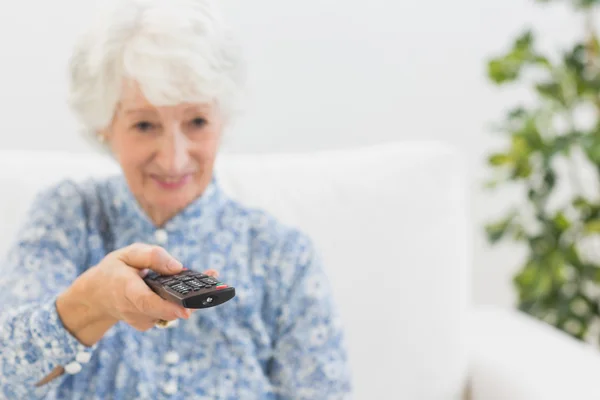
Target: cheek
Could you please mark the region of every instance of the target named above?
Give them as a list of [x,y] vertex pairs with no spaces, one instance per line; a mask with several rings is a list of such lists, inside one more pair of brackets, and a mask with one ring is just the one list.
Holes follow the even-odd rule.
[[212,166],[216,158],[218,149],[218,142],[215,138],[215,140],[207,141],[202,143],[198,146],[196,146],[194,150],[190,152],[190,156],[194,161],[198,165],[205,169]]
[[137,180],[142,178],[144,168],[152,157],[152,149],[147,149],[139,143],[134,143],[131,141],[122,140],[120,141],[115,141],[113,145],[113,154],[117,159],[124,173],[130,181]]

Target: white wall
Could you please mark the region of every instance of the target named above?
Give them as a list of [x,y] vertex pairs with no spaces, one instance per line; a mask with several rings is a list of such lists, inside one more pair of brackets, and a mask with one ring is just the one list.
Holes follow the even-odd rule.
[[[511,304],[513,297],[510,279],[519,261],[519,253],[511,246],[490,250],[481,233],[481,223],[510,203],[511,193],[492,195],[482,192],[481,183],[487,172],[483,167],[484,154],[496,143],[487,126],[502,116],[501,110],[525,95],[521,92],[500,91],[485,82],[484,59],[508,45],[510,37],[531,23],[544,34],[543,44],[547,48],[563,43],[581,30],[580,21],[560,7],[540,7],[530,0],[433,0],[429,1],[351,0],[312,0],[296,1],[274,0],[222,0],[227,14],[242,36],[250,66],[250,100],[247,112],[230,134],[226,149],[235,152],[299,151],[343,147],[405,139],[440,139],[454,144],[464,151],[468,159],[472,183],[472,212],[474,229],[475,301],[482,303]],[[76,126],[65,105],[65,69],[74,34],[85,23],[79,18],[93,2],[82,0],[0,0],[0,107],[2,118],[0,148],[67,149],[76,152],[90,151],[86,143],[76,135]]]

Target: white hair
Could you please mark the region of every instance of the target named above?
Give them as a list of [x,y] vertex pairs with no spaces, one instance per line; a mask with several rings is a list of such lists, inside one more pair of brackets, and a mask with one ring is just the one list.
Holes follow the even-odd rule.
[[197,103],[215,101],[226,119],[234,112],[240,96],[243,77],[241,52],[231,32],[221,18],[213,0],[119,0],[98,16],[76,44],[70,63],[70,86],[69,103],[87,131],[95,133],[109,126],[121,96],[123,82],[136,82],[149,102],[156,106],[176,105],[182,103]]

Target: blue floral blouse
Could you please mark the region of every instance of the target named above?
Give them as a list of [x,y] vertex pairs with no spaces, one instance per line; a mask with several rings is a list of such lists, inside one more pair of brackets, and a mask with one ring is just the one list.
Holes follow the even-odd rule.
[[[311,241],[299,231],[281,224],[265,212],[247,208],[227,197],[214,179],[202,196],[158,230],[138,206],[122,175],[100,180],[91,180],[80,183],[65,181],[38,195],[26,222],[6,258],[0,263],[0,398],[13,399],[301,399],[345,399],[350,397],[350,376],[341,323],[331,298],[327,280]],[[98,263],[107,253],[136,242],[161,245],[189,268],[201,271],[211,268],[219,270],[221,280],[236,287],[236,298],[217,307],[197,311],[187,320],[181,320],[173,327],[140,332],[122,322],[118,323],[93,347],[85,347],[64,329],[55,308],[55,298],[84,270]],[[57,366],[64,366],[68,372],[39,388],[34,385]]]

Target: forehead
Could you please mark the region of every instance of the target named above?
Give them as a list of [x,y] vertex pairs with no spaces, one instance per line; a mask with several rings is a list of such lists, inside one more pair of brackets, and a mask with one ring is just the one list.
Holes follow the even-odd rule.
[[191,112],[193,111],[205,113],[213,112],[214,104],[206,102],[202,103],[186,103],[184,102],[172,105],[156,105],[150,102],[146,97],[140,87],[136,82],[124,82],[122,87],[120,99],[118,105],[118,109],[121,113],[128,114],[144,111],[157,113],[168,112]]

